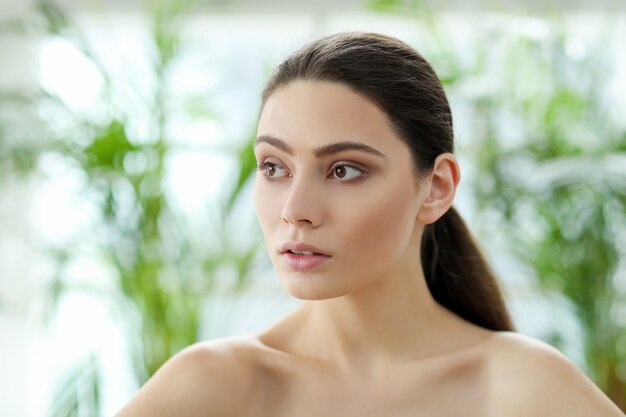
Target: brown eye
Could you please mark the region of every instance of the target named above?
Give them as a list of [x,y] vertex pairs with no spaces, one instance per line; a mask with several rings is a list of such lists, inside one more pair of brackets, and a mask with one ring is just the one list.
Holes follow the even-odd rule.
[[346,182],[354,179],[364,174],[362,170],[354,166],[344,164],[342,165],[338,165],[332,168],[332,177],[341,182]]
[[258,163],[258,170],[263,173],[264,177],[271,179],[277,179],[286,175],[287,173],[286,169],[279,165],[272,163],[268,162]]

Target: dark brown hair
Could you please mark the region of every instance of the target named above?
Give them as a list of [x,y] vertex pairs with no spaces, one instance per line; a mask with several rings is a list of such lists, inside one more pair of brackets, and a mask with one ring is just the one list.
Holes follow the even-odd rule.
[[[276,67],[263,90],[261,108],[273,92],[295,80],[327,81],[341,83],[366,96],[380,107],[387,115],[395,132],[411,149],[415,173],[418,178],[431,172],[438,154],[454,151],[452,116],[448,101],[442,85],[431,66],[415,49],[395,38],[375,33],[346,32],[327,36],[309,43],[290,55]],[[421,258],[424,272],[429,289],[436,301],[463,318],[485,328],[496,330],[513,330],[513,326],[494,275],[474,241],[464,222],[455,209],[451,209],[436,222],[425,227],[421,244]]]

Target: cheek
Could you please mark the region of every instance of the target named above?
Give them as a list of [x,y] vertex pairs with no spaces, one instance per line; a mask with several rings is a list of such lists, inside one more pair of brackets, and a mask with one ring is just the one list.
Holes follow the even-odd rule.
[[380,264],[398,259],[405,250],[411,238],[416,223],[417,209],[417,193],[407,192],[409,188],[400,186],[392,189],[382,188],[375,192],[369,193],[366,199],[357,205],[358,209],[346,217],[345,221],[350,223],[348,242],[348,247],[352,246],[351,256],[358,258],[360,262],[369,264],[374,263]]

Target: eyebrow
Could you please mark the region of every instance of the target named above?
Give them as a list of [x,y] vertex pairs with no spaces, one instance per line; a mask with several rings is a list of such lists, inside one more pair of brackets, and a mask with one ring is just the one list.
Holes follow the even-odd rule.
[[[320,157],[342,152],[342,151],[355,150],[375,155],[384,159],[388,158],[381,152],[370,146],[359,142],[345,141],[334,143],[325,145],[315,148],[313,152],[316,157]],[[266,143],[277,148],[282,150],[290,155],[293,155],[293,148],[284,141],[275,137],[267,135],[260,135],[256,140],[254,146],[256,146],[261,143]]]

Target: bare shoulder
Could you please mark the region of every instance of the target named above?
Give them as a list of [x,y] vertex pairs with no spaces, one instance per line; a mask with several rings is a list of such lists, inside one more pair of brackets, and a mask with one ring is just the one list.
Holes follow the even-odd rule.
[[123,417],[131,416],[136,417],[148,416],[153,417],[180,416],[207,416],[210,409],[210,416],[235,416],[240,414],[240,408],[250,388],[253,358],[255,349],[253,339],[242,337],[226,338],[195,344],[183,350],[167,361],[115,417]]
[[562,416],[573,417],[581,416],[623,417],[624,415],[618,408],[577,366],[559,351],[545,342],[513,332],[499,332],[492,338],[489,348],[497,398],[501,399],[500,407],[511,410],[511,415],[522,416],[548,415],[554,417]]

